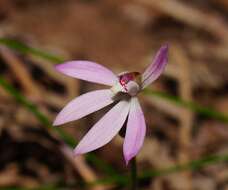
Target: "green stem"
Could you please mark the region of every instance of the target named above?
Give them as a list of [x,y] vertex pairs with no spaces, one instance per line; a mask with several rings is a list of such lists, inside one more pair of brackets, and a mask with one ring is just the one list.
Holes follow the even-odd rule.
[[130,164],[131,168],[131,190],[137,190],[138,183],[137,182],[137,170],[136,157],[135,157],[131,160]]

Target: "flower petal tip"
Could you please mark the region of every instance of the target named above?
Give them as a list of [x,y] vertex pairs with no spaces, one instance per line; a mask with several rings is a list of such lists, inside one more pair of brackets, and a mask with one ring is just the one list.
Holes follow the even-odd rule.
[[58,126],[64,124],[63,118],[62,120],[59,116],[58,114],[53,123],[53,126]]
[[73,152],[73,155],[76,156],[83,154],[81,152],[81,151],[76,148],[75,148]]
[[166,65],[167,65],[168,61],[168,54],[169,44],[167,43],[168,44],[163,44],[157,52],[153,61],[147,68],[142,75],[142,87],[145,88],[153,82],[161,75],[164,70]]
[[129,161],[135,156],[133,155],[129,155],[131,154],[127,155],[125,153],[124,157],[126,166],[128,166]]
[[59,126],[60,125],[58,120],[55,120],[52,125],[55,126]]
[[161,48],[160,47],[160,51],[164,57],[165,58],[167,59],[168,55],[169,45],[167,42],[167,44],[163,44]]
[[125,158],[125,163],[127,167],[130,160],[126,160]]
[[63,64],[58,64],[54,66],[55,70],[59,71],[60,72],[62,70]]
[[166,43],[162,45],[162,49],[163,48],[168,50],[169,46],[169,43]]

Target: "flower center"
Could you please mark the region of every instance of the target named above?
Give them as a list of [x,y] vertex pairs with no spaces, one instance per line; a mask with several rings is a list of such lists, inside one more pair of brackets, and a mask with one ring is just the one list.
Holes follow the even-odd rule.
[[132,81],[135,81],[137,83],[135,80],[138,75],[139,77],[140,73],[138,72],[129,72],[131,73],[126,73],[119,76],[119,81],[122,86],[126,91],[127,93],[129,89],[127,88],[127,84]]
[[139,72],[127,72],[119,74],[119,82],[111,88],[114,93],[122,92],[127,93],[131,96],[135,96],[140,90],[140,76],[141,76]]

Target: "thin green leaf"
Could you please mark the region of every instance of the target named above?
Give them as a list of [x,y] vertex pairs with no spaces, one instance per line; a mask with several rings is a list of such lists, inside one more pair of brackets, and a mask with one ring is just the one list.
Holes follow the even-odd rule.
[[166,94],[166,93],[155,91],[148,89],[146,89],[143,91],[145,95],[151,96],[158,97],[162,99],[173,103],[177,105],[193,111],[208,117],[216,119],[225,123],[228,123],[228,115],[225,114],[215,110],[214,108],[210,108],[202,106],[194,102],[190,101],[185,101],[178,97]]
[[0,44],[1,44],[8,47],[8,48],[16,50],[20,52],[20,53],[27,54],[31,54],[35,56],[39,57],[54,63],[60,63],[64,62],[65,59],[63,58],[50,53],[45,52],[47,51],[39,50],[41,49],[31,47],[26,44],[22,43],[18,41],[6,38],[0,38]]
[[[188,170],[197,170],[210,165],[228,161],[228,154],[223,154],[225,155],[214,155],[208,156],[195,160],[193,160],[183,164],[179,164],[169,167],[162,169],[148,170],[141,172],[138,178],[141,180],[149,179],[153,177],[164,176],[170,174]],[[122,174],[121,179],[119,175],[118,178],[115,178],[115,176],[110,177],[101,179],[93,182],[88,185],[104,184],[108,184],[113,183],[118,185],[125,186],[129,184],[130,178],[129,176],[123,175]]]
[[[45,126],[52,130],[55,130],[58,134],[63,140],[66,144],[72,148],[74,148],[75,147],[77,143],[76,139],[69,134],[67,133],[59,127],[53,127],[48,119],[43,113],[39,111],[37,107],[32,103],[24,96],[12,86],[2,77],[0,75],[0,84],[15,100],[21,104],[26,108],[32,113],[36,116],[37,119]],[[91,153],[86,155],[86,159],[91,162],[98,167],[108,174],[111,175],[118,175],[116,171],[109,165],[103,161],[97,158],[94,154]]]
[[[151,177],[155,177],[162,176],[178,172],[180,172],[188,170],[197,170],[210,165],[228,161],[228,154],[223,154],[225,155],[213,155],[204,157],[200,159],[194,160],[188,162],[183,164],[179,164],[169,167],[163,169],[149,170],[141,172],[141,173],[138,178],[141,180],[150,179]],[[118,176],[113,176],[106,178],[101,179],[87,184],[85,185],[88,187],[101,184],[114,184],[122,186],[126,186],[129,185],[130,177],[131,176],[124,175],[120,175]],[[12,188],[12,190],[20,190],[17,188]],[[7,188],[9,189],[11,190],[11,188]],[[54,186],[49,186],[52,187]]]
[[76,142],[74,138],[69,135],[60,128],[56,127],[52,127],[51,123],[50,122],[46,116],[38,110],[36,106],[29,101],[13,87],[6,81],[5,81],[3,77],[0,76],[0,84],[10,95],[14,97],[16,101],[17,101],[25,107],[32,113],[36,116],[39,121],[45,126],[54,130],[63,138],[64,142],[70,146],[70,147],[74,147],[76,144]]
[[228,154],[223,154],[225,155],[214,155],[203,157],[203,158],[191,161],[184,164],[178,164],[165,169],[148,171],[143,172],[140,176],[141,179],[149,178],[153,177],[162,176],[177,172],[188,170],[197,170],[202,168],[213,164],[217,164],[221,162],[227,162],[228,160]]

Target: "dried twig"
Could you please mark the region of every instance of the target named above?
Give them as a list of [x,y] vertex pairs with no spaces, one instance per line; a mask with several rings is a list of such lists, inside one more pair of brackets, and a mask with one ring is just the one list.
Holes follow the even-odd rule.
[[[172,46],[173,49],[172,54],[176,63],[177,63],[179,70],[179,81],[178,79],[179,85],[179,89],[180,97],[184,100],[188,101],[192,101],[192,95],[191,97],[192,89],[191,79],[190,75],[189,62],[184,52],[181,47],[180,48],[177,44]],[[188,162],[190,160],[189,155],[189,150],[191,143],[191,129],[193,125],[193,113],[189,110],[185,109],[180,116],[180,124],[179,141],[180,145],[179,158],[179,162],[182,163]],[[191,173],[188,171],[184,173],[186,177],[186,183],[188,183],[188,185],[186,185],[186,189],[192,189],[191,184]]]
[[11,51],[6,48],[2,47],[0,47],[0,54],[1,54],[3,59],[5,60],[6,64],[8,64],[10,68],[13,72],[16,78],[19,80],[23,87],[26,92],[30,95],[34,97],[40,97],[39,89],[38,88],[23,64]]
[[223,18],[216,14],[211,12],[209,13],[204,12],[198,9],[184,3],[180,1],[174,0],[164,0],[160,1],[156,0],[138,0],[136,1],[150,6],[158,11],[160,11],[174,18],[191,26],[205,30],[213,34],[217,37],[222,41],[225,40],[227,43],[228,39],[228,28],[226,23],[223,19]]
[[[175,45],[172,46],[173,49],[172,54],[176,63],[178,64],[179,70],[179,81],[178,79],[179,85],[179,89],[180,97],[184,100],[188,101],[192,101],[192,95],[191,97],[192,90],[191,79],[190,75],[189,62],[186,56],[184,51],[179,46]],[[181,142],[184,147],[188,149],[189,147],[191,130],[193,119],[193,113],[190,111],[185,109],[182,113],[180,118],[181,126],[180,136],[181,138]],[[187,161],[189,160],[185,160],[183,161]],[[186,152],[188,152],[187,149]]]
[[[68,147],[67,146],[63,146],[62,145],[61,150],[68,159],[73,165],[75,168],[75,170],[79,172],[79,173],[82,177],[87,183],[93,182],[97,180],[97,177],[93,170],[87,165],[83,156],[78,156],[74,158],[72,154],[72,150]],[[101,184],[93,187],[91,187],[91,190],[102,190],[109,189]]]

